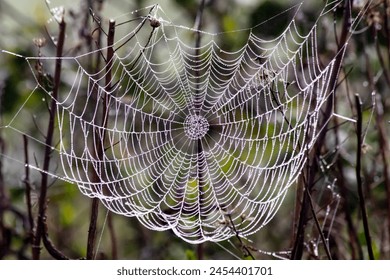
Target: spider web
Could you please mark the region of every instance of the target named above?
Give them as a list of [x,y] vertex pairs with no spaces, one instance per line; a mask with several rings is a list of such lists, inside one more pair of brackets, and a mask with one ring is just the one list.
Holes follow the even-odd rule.
[[[282,203],[290,186],[294,184],[305,165],[307,152],[312,148],[320,130],[318,126],[319,114],[331,91],[330,85],[335,59],[331,59],[324,67],[318,53],[317,32],[319,20],[337,5],[338,1],[327,4],[315,24],[306,32],[302,32],[293,18],[281,35],[271,39],[259,38],[256,33],[263,25],[240,31],[248,34],[246,45],[235,51],[225,51],[218,43],[223,35],[203,32],[172,23],[158,4],[138,11],[132,21],[126,25],[127,30],[132,30],[110,46],[78,56],[63,57],[65,81],[57,101],[58,145],[52,148],[59,158],[59,169],[49,174],[75,184],[84,195],[97,198],[110,210],[118,214],[136,218],[147,228],[160,231],[171,229],[179,237],[190,243],[225,240],[233,236],[249,236],[261,229],[272,219]],[[112,76],[107,87],[106,66],[94,72],[84,63],[92,56],[106,51],[111,46],[115,51],[112,60],[108,62]],[[25,132],[15,123],[36,91],[33,91],[15,116],[2,128],[29,135],[38,145],[45,145],[37,137]],[[57,57],[25,57],[33,73],[38,60],[48,64],[56,61]],[[203,44],[197,49],[192,42],[194,32],[201,32]],[[44,90],[48,99],[54,98],[37,75],[37,89]],[[42,171],[36,164],[29,167]]]

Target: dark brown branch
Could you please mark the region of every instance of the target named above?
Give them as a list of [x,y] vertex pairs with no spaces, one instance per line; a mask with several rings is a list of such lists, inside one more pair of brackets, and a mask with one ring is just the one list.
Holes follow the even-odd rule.
[[309,195],[314,185],[316,176],[319,169],[319,164],[316,157],[321,154],[321,150],[325,143],[327,129],[325,129],[332,114],[332,109],[334,105],[335,95],[336,89],[338,85],[338,79],[344,55],[351,23],[352,13],[351,8],[353,4],[353,0],[345,0],[344,5],[344,14],[343,25],[340,37],[338,41],[338,50],[336,55],[330,80],[330,92],[325,109],[322,115],[319,124],[321,131],[318,136],[316,144],[314,149],[310,155],[308,155],[308,167],[307,172],[308,180],[305,187],[308,189],[304,191],[296,236],[291,256],[291,259],[301,259],[303,254],[305,229],[307,223],[310,206],[310,200]]
[[[201,34],[200,30],[202,29],[203,13],[205,6],[205,0],[201,0],[201,3],[198,10],[195,25],[195,29],[197,30],[196,35],[195,50],[196,60],[197,65],[199,58],[200,54]],[[198,138],[197,143],[197,157],[198,165],[197,163],[198,168],[199,186],[199,203],[200,211],[202,211],[202,202],[204,195],[203,196],[204,186],[204,175],[202,170],[200,169],[201,163],[200,157],[203,153],[202,140]],[[199,111],[198,114],[200,114],[202,104],[198,99],[200,94],[199,90],[200,78],[200,74],[198,70],[196,70],[196,87],[194,100],[195,98],[195,109]],[[204,258],[204,245],[200,243],[197,247],[197,257],[200,261]]]
[[[108,213],[108,229],[110,234],[111,244],[112,259],[114,259],[114,260],[118,258],[116,236],[114,226],[112,221],[112,217],[111,213]],[[111,72],[112,64],[113,63],[112,59],[114,56],[114,48],[110,47],[107,50],[107,60],[108,58],[106,69],[106,88],[107,86],[109,91],[111,87],[111,80],[112,76]],[[115,22],[111,21],[110,20],[109,35],[107,41],[108,46],[110,46],[114,45],[115,26]],[[107,98],[105,98],[105,107],[106,109],[108,105],[107,102]],[[107,121],[106,119],[105,126]],[[103,145],[102,148],[104,147]]]
[[[384,29],[386,37],[387,55],[388,61],[390,64],[390,32],[389,17],[388,8],[389,10],[388,1],[383,1],[384,9]],[[386,67],[387,73],[388,75],[388,70]]]
[[306,188],[305,190],[307,193],[310,206],[311,213],[316,225],[318,231],[320,235],[322,243],[323,243],[327,257],[330,260],[332,260],[331,254],[329,249],[328,242],[325,237],[322,230],[316,214],[313,203],[311,195],[308,189]]
[[203,18],[203,14],[205,7],[205,0],[201,0],[201,2],[197,13],[195,25],[195,29],[197,30],[195,47],[198,51],[199,46],[200,48],[201,39],[201,35],[200,30],[201,32]]
[[383,106],[381,95],[377,95],[376,98],[376,123],[378,131],[380,147],[380,152],[382,159],[383,165],[383,169],[384,183],[386,188],[387,202],[387,220],[388,218],[387,225],[388,235],[389,241],[388,239],[388,244],[390,244],[390,162],[389,164],[390,156],[390,147],[386,125],[384,117],[384,104]]
[[[374,29],[374,34],[375,34],[374,38],[375,42],[376,50],[378,57],[378,59],[382,68],[386,83],[387,83],[387,86],[390,86],[390,74],[383,57],[379,41],[377,35],[377,31],[378,30]],[[375,28],[374,26],[373,28]]]
[[51,256],[58,260],[68,260],[69,258],[59,250],[58,250],[50,239],[48,234],[48,230],[46,222],[46,218],[45,216],[44,223],[44,233],[42,237],[43,241],[43,243],[45,247]]
[[[196,32],[195,50],[196,64],[198,64],[199,63],[200,51],[201,40],[202,36],[201,31],[203,18],[203,14],[205,7],[205,0],[202,0],[199,7],[196,18],[195,26]],[[195,110],[200,111],[196,113],[200,113],[201,108],[202,106],[200,98],[199,86],[200,82],[200,75],[199,70],[196,70],[195,74],[196,80],[196,87],[194,100],[195,106]]]
[[[87,244],[87,248],[86,259],[94,259],[94,249],[96,237],[96,226],[98,217],[99,203],[98,198],[93,198],[91,203],[90,222],[88,231]],[[86,34],[87,46],[91,51],[93,49],[92,42],[92,37],[95,32],[97,32],[97,38],[95,44],[100,48],[101,36],[102,33],[107,34],[103,30],[100,25],[100,21],[96,21],[95,14],[91,9],[91,5],[87,5],[89,6],[89,12],[92,13],[93,20],[98,27],[90,34]],[[98,73],[101,62],[102,57],[106,63],[107,61],[103,54],[99,51],[96,56],[95,69],[94,73]],[[95,183],[99,181],[99,177],[96,172],[92,168],[92,179]],[[88,63],[88,67],[93,68],[93,56],[90,56]],[[91,92],[97,95],[97,91],[98,85],[94,84]],[[86,15],[86,21],[88,16]]]
[[[390,157],[390,144],[388,138],[388,134],[386,130],[384,115],[386,102],[382,102],[382,97],[380,93],[376,97],[376,124],[378,129],[378,133],[380,146],[380,153],[382,158],[383,166],[383,172],[384,182],[386,190],[387,200],[387,228],[388,244],[390,244],[390,165],[389,161]],[[388,10],[389,8],[387,1],[383,1],[384,9],[384,29],[386,37],[386,41],[387,53],[388,62],[390,63],[390,31]],[[378,58],[384,73],[385,80],[388,86],[390,86],[390,75],[388,66],[386,66],[380,47],[379,41],[377,37],[377,30],[375,30],[375,37],[376,47]],[[373,83],[372,78],[369,82]]]
[[86,259],[90,260],[94,259],[95,253],[96,231],[97,233],[97,223],[99,207],[99,202],[98,198],[94,198],[92,199],[91,208],[90,221],[88,233],[87,246],[87,250]]
[[355,99],[357,111],[357,143],[356,174],[357,184],[359,199],[359,203],[362,216],[364,230],[367,246],[369,257],[372,261],[374,258],[369,227],[364,195],[363,190],[363,184],[361,174],[362,163],[361,162],[362,157],[363,139],[363,131],[362,126],[363,122],[361,101],[359,95],[355,94]]
[[[344,166],[343,162],[340,157],[336,162],[337,172],[338,176],[337,177],[338,184],[341,196],[343,201],[342,206],[342,210],[341,210],[344,214],[345,221],[346,221],[349,238],[349,242],[351,250],[351,258],[354,259],[358,258],[363,260],[363,253],[362,248],[359,241],[357,232],[354,224],[352,218],[350,211],[350,201],[351,193],[348,188],[346,182],[344,171]],[[336,147],[339,147],[339,135],[338,131],[339,125],[338,118],[334,118],[335,125],[334,126],[335,142]],[[347,94],[350,92],[347,88]],[[348,83],[347,86],[348,89]],[[358,253],[355,252],[358,251]]]
[[28,139],[26,135],[23,135],[24,146],[25,162],[25,176],[24,181],[26,189],[25,191],[27,208],[28,217],[29,225],[28,224],[29,231],[29,235],[31,246],[33,243],[35,234],[34,231],[34,219],[32,213],[31,191],[30,176],[29,177],[30,172],[29,165],[28,144]]
[[[8,203],[8,199],[6,195],[4,183],[3,172],[3,161],[2,163],[3,158],[4,157],[0,156],[0,259],[2,259],[6,254],[9,248],[10,242],[10,236],[9,231],[5,225],[4,220],[4,214],[6,210],[6,206]],[[0,134],[0,154],[3,154],[4,150],[4,143],[3,139]],[[1,107],[0,105],[0,118],[1,116]],[[0,102],[1,100],[1,94],[0,96]]]
[[[87,251],[86,258],[90,260],[95,258],[95,248],[97,227],[97,223],[99,208],[99,202],[98,198],[93,198],[91,208],[90,222],[88,234],[87,247]],[[107,62],[106,66],[105,87],[107,88],[111,88],[111,82],[112,76],[111,71],[113,60],[113,56],[114,52],[113,47],[115,31],[115,21],[110,20],[109,24],[109,28],[107,40]],[[103,102],[102,115],[101,125],[103,129],[103,134],[100,140],[98,134],[95,138],[95,143],[92,144],[96,147],[96,156],[98,160],[103,160],[104,150],[105,128],[107,127],[108,115],[108,97],[106,94],[103,98]],[[97,183],[101,181],[97,172],[99,172],[95,169],[93,175],[93,180]],[[100,132],[96,131],[94,132],[97,134]]]
[[65,33],[66,25],[63,18],[59,24],[59,35],[58,39],[56,57],[57,57],[55,69],[54,81],[54,85],[52,93],[49,115],[49,122],[47,130],[46,137],[44,157],[44,161],[42,169],[43,170],[42,175],[40,192],[39,199],[39,206],[35,237],[33,244],[33,259],[40,259],[41,243],[42,236],[47,233],[45,227],[46,221],[47,196],[48,178],[48,173],[50,165],[51,154],[52,150],[52,143],[55,125],[56,103],[58,99],[58,94],[60,83],[63,47],[64,45]]

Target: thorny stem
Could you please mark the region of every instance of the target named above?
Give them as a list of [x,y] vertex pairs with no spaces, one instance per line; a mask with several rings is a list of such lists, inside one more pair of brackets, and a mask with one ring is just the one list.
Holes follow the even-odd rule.
[[361,174],[361,169],[362,165],[361,163],[361,159],[363,144],[363,132],[362,125],[363,121],[362,116],[362,109],[361,102],[360,98],[358,94],[355,94],[355,99],[357,111],[357,149],[356,168],[356,172],[357,184],[359,199],[359,203],[362,216],[364,230],[367,246],[369,256],[370,260],[374,260],[374,256],[372,246],[370,233],[369,229],[367,213],[365,205],[365,200],[363,190],[363,184]]
[[[89,229],[88,234],[87,249],[87,253],[86,257],[90,260],[95,258],[95,248],[97,227],[97,223],[99,207],[99,202],[98,198],[93,198],[92,201],[90,221]],[[108,33],[107,42],[108,49],[107,49],[105,85],[106,88],[111,88],[111,84],[112,74],[111,70],[113,61],[113,56],[114,52],[113,47],[115,31],[115,21],[110,19],[109,25],[109,29]],[[96,140],[94,144],[96,148],[97,155],[96,155],[99,160],[103,159],[104,152],[105,130],[107,126],[108,116],[108,97],[106,94],[103,98],[103,102],[102,115],[101,125],[103,129],[103,134],[100,138],[99,135],[95,137]],[[98,183],[101,179],[99,178],[98,171],[94,170],[93,176],[94,181]],[[98,135],[98,131],[94,132]]]
[[41,245],[41,241],[44,235],[47,236],[46,221],[47,195],[48,181],[48,174],[50,163],[52,148],[52,144],[55,124],[56,104],[56,100],[58,100],[58,94],[60,83],[62,61],[62,57],[65,35],[66,24],[63,18],[59,24],[59,34],[56,55],[57,59],[56,62],[54,78],[54,83],[49,113],[49,122],[46,135],[44,157],[44,161],[42,169],[41,185],[39,199],[39,205],[35,236],[32,249],[33,251],[33,259],[40,259]]

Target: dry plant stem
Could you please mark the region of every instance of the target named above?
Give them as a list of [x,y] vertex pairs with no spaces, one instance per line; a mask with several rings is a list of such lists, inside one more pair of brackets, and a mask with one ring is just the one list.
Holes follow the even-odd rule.
[[312,153],[309,155],[308,162],[309,160],[307,173],[308,179],[305,188],[308,188],[304,192],[301,207],[296,235],[292,252],[291,259],[301,259],[303,255],[304,244],[305,228],[307,223],[310,206],[310,199],[308,195],[311,191],[312,187],[314,186],[316,175],[319,169],[319,164],[316,157],[321,153],[321,149],[325,144],[325,140],[327,131],[326,126],[332,114],[332,109],[334,105],[335,95],[336,89],[338,85],[338,80],[339,74],[342,64],[343,57],[345,52],[346,44],[350,28],[351,20],[351,8],[353,4],[353,0],[345,0],[344,5],[344,14],[343,25],[340,37],[338,41],[338,51],[335,60],[329,86],[330,90],[330,94],[326,106],[319,124],[322,129],[318,136],[317,141]]
[[[384,111],[385,113],[384,105],[385,105],[382,101],[382,97],[380,93],[375,94],[376,99],[375,104],[376,108],[373,109],[375,110],[376,124],[378,133],[380,154],[382,159],[383,165],[383,175],[387,198],[387,233],[388,239],[387,241],[390,245],[390,170],[389,166],[390,152],[390,147],[387,135],[386,126],[386,122],[384,118]],[[367,72],[367,78],[369,82],[371,92],[375,92],[375,85],[374,76],[372,72],[369,56],[365,53],[366,66]],[[382,68],[386,66],[383,64]],[[379,51],[379,48],[376,49]],[[380,53],[377,54],[380,56]]]
[[[351,258],[354,259],[358,258],[363,259],[364,258],[362,245],[359,240],[355,225],[354,225],[350,210],[350,201],[351,193],[347,185],[347,181],[345,177],[344,165],[341,157],[336,162],[337,174],[337,178],[340,194],[343,200],[342,207],[342,212],[344,212],[345,221],[346,221],[349,238],[349,242],[351,250]],[[339,149],[340,145],[339,132],[339,126],[340,126],[338,118],[334,118],[334,122],[335,146]],[[346,94],[351,103],[350,96],[350,89],[348,81],[345,82]],[[345,69],[342,69],[345,78],[345,80],[349,72],[345,72]],[[335,102],[337,105],[337,96],[335,96]],[[368,64],[366,69],[369,69]],[[337,111],[337,106],[334,110]]]
[[[7,237],[6,228],[4,224],[4,214],[7,198],[5,192],[2,163],[2,157],[0,157],[0,259],[1,257],[6,255],[7,247],[6,249],[5,243],[7,243]],[[4,147],[4,143],[3,139],[0,134],[0,153],[3,153]],[[1,110],[0,113],[1,115]]]
[[[111,83],[112,75],[111,70],[113,62],[112,60],[114,55],[114,51],[112,47],[114,43],[115,31],[115,21],[111,20],[109,24],[109,31],[108,35],[107,44],[109,47],[107,50],[107,56],[106,73],[107,73],[105,82],[107,90],[111,91]],[[112,219],[112,213],[108,213],[108,226],[111,239],[112,258],[117,260],[117,245],[115,232]],[[107,125],[108,108],[107,99],[106,95],[104,102],[104,107],[106,111],[104,114],[105,115],[104,126],[105,128]],[[104,149],[104,145],[100,148]]]
[[370,233],[369,229],[367,213],[365,205],[365,200],[363,190],[363,184],[361,174],[361,159],[363,143],[363,135],[362,122],[363,124],[362,115],[362,111],[360,98],[358,94],[356,94],[355,99],[357,111],[357,147],[356,170],[356,174],[357,184],[359,199],[359,203],[362,216],[364,230],[367,247],[368,252],[370,260],[374,260],[374,256],[372,246]]
[[[342,210],[347,226],[349,238],[349,242],[351,251],[351,259],[356,259],[358,254],[359,259],[363,259],[363,253],[362,248],[359,242],[358,236],[352,218],[349,207],[350,203],[349,202],[350,193],[346,184],[343,161],[339,158],[336,162],[336,167],[338,172],[337,181],[340,188],[340,194],[343,200],[342,206]],[[335,135],[336,147],[339,147],[339,136],[338,129],[339,125],[338,118],[334,118],[334,131]],[[358,251],[358,253],[355,252]]]
[[[96,226],[98,215],[99,206],[98,199],[93,198],[91,204],[90,224],[89,227],[87,241],[87,248],[86,259],[94,259],[94,248],[96,237]],[[87,46],[91,52],[93,50],[92,41],[92,36],[88,34],[89,35],[85,34]],[[99,52],[96,56],[96,70],[95,72],[96,74],[99,70],[101,60],[101,56]],[[100,25],[99,25],[96,44],[100,46],[101,35],[102,31]],[[90,56],[88,65],[92,69],[93,67],[93,56]],[[93,172],[92,177],[94,181],[98,181],[99,179],[96,173],[97,172]],[[93,90],[94,93],[97,94],[97,90],[96,89],[97,85],[94,85]],[[87,0],[88,4],[90,4],[90,0]],[[87,25],[85,28],[89,27]]]
[[87,46],[89,52],[92,52],[93,50],[92,41],[92,37],[89,33],[90,27],[90,23],[89,10],[92,9],[93,5],[93,1],[91,0],[85,0],[85,14],[82,26],[80,32],[84,38],[86,42],[86,46]]
[[[196,57],[199,57],[200,53],[201,35],[200,31],[202,27],[203,13],[205,6],[205,0],[202,0],[199,7],[197,14],[195,25],[195,29],[199,31],[196,34],[196,38],[195,47]],[[203,172],[199,168],[202,165],[199,158],[202,153],[203,155],[203,149],[201,139],[197,139],[198,166],[199,188],[199,205],[202,205],[201,201],[203,198],[203,193],[204,185],[203,187],[204,180],[204,176]],[[202,243],[197,245],[197,257],[200,261],[204,258],[204,246]],[[200,75],[198,70],[196,74],[197,80],[196,85],[195,99],[199,98],[199,77]],[[200,104],[195,109],[199,111],[198,113],[200,114],[202,104]]]
[[[6,227],[4,223],[4,215],[5,207],[7,203],[7,198],[5,190],[4,180],[3,173],[3,158],[4,157],[0,156],[0,259],[2,259],[6,254],[8,250],[8,246],[6,246],[7,242],[7,232]],[[4,152],[5,147],[5,143],[2,137],[1,133],[0,132],[0,154],[3,154]],[[2,106],[0,106],[0,126],[2,123]],[[2,94],[3,88],[0,88],[0,103],[3,102]]]
[[29,162],[28,147],[28,139],[26,135],[23,135],[24,148],[25,162],[25,176],[24,181],[26,189],[25,191],[27,208],[28,217],[29,225],[29,236],[31,245],[33,244],[34,236],[34,221],[32,213],[31,191],[30,176]]
[[[125,45],[136,36],[137,33],[142,29],[145,24],[147,20],[147,17],[145,17],[142,21],[141,23],[134,32],[133,35],[132,35],[124,42],[113,51],[115,51],[119,50],[121,48]],[[138,61],[139,58],[138,57],[136,61]],[[137,63],[135,62],[133,65],[134,65]]]
[[308,189],[306,189],[307,193],[308,199],[310,206],[311,213],[314,220],[319,233],[320,234],[321,240],[325,249],[325,253],[326,253],[328,259],[330,260],[332,259],[328,244],[328,240],[326,240],[317,217],[316,214],[312,200],[311,194],[310,193]]
[[[99,202],[98,198],[93,198],[92,201],[90,221],[89,229],[88,233],[87,250],[86,258],[90,260],[95,258],[95,248],[97,227],[97,223],[99,207]],[[108,49],[107,47],[106,70],[105,87],[110,89],[111,85],[111,72],[113,55],[114,53],[113,46],[115,31],[115,21],[110,20],[109,24],[109,28],[107,42]],[[98,135],[95,137],[96,141],[94,145],[96,148],[97,153],[96,157],[100,160],[104,159],[103,158],[105,134],[104,131],[100,142]],[[108,107],[108,97],[106,94],[103,98],[103,105],[101,127],[106,128],[107,127]],[[95,169],[93,176],[95,182],[99,182],[100,180],[96,170]],[[98,134],[97,131],[94,133]]]
[[48,230],[46,222],[46,220],[45,219],[44,228],[44,232],[42,237],[44,246],[52,257],[58,260],[68,260],[69,258],[59,250],[58,250],[50,239],[48,234]]
[[377,33],[376,28],[374,32],[375,36],[375,41],[376,49],[378,57],[378,59],[382,68],[385,79],[388,86],[390,86],[390,74],[385,62],[380,48],[380,44],[378,39],[377,37]]
[[240,244],[241,249],[242,249],[245,256],[249,256],[252,260],[255,260],[255,258],[251,252],[251,249],[256,250],[255,248],[250,248],[247,246],[245,244],[240,236],[238,231],[234,223],[230,214],[227,215],[227,216],[229,219],[229,224],[231,225],[232,229],[236,234],[236,238],[237,238]]
[[108,228],[110,236],[111,244],[111,251],[112,259],[114,260],[118,259],[117,241],[114,224],[113,223],[113,216],[111,212],[108,212],[107,222],[108,224]]
[[202,26],[203,14],[205,7],[205,0],[202,0],[199,7],[196,18],[195,27],[196,30],[198,31],[196,35],[196,43],[195,41],[196,46],[197,56],[199,53],[199,49],[201,41],[201,35],[199,31],[201,30]]
[[384,12],[384,29],[387,39],[386,44],[387,42],[387,52],[389,63],[390,61],[390,32],[389,27],[390,29],[389,23],[388,8],[389,8],[387,0],[383,1],[383,2],[385,14]]
[[[390,145],[387,134],[386,130],[386,126],[384,118],[384,113],[387,109],[383,107],[387,104],[381,100],[381,95],[377,95],[376,105],[377,107],[375,111],[379,137],[380,147],[380,151],[383,163],[383,173],[387,196],[387,214],[388,222],[387,220],[388,232],[388,246],[390,246],[390,162],[389,164],[390,156]],[[389,7],[387,1],[383,1],[384,9],[384,29],[387,40],[387,53],[388,61],[390,64],[390,31],[388,11]],[[375,30],[375,36],[376,48],[378,56],[388,87],[390,87],[390,76],[389,69],[386,65],[384,61],[377,36],[377,30]]]
[[52,143],[55,124],[56,104],[56,100],[58,100],[58,92],[60,84],[62,57],[66,25],[63,18],[59,24],[59,34],[56,55],[57,59],[56,62],[54,78],[54,83],[49,113],[49,122],[46,135],[44,158],[42,177],[38,204],[38,213],[35,236],[32,249],[33,251],[33,259],[40,259],[41,246],[41,242],[43,235],[46,235],[46,217],[47,199],[48,177],[48,173],[50,165],[50,160],[52,149]]
[[387,220],[388,218],[387,224],[388,228],[387,229],[388,233],[387,235],[389,239],[388,242],[388,246],[390,246],[390,166],[389,162],[390,158],[390,146],[388,138],[388,134],[386,130],[386,125],[384,117],[384,106],[382,102],[381,95],[376,95],[376,123],[379,137],[380,149],[380,153],[382,158],[383,166],[383,174],[387,197]]
[[86,259],[91,260],[93,260],[95,256],[95,247],[96,239],[97,227],[97,223],[99,207],[99,202],[98,198],[93,198],[92,201],[91,205],[91,209],[90,222],[88,231],[87,248]]
[[[390,32],[389,28],[390,28],[389,24],[388,11],[389,6],[388,5],[387,0],[384,0],[383,2],[385,14],[384,12],[384,20],[383,27],[387,41],[386,39],[387,51],[387,55],[388,61],[390,64]],[[377,51],[378,56],[380,64],[381,64],[385,79],[388,85],[389,87],[390,85],[390,75],[388,67],[386,67],[384,60],[384,59],[380,50],[380,47],[377,36],[377,30],[374,26],[373,28],[375,29],[374,32]]]

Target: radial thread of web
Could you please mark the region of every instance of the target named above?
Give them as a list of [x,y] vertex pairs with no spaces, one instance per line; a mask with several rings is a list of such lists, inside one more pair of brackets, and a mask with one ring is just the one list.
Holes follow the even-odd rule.
[[[111,87],[106,86],[106,67],[92,73],[82,62],[95,53],[62,59],[77,70],[66,74],[67,80],[71,81],[70,90],[61,93],[56,103],[59,139],[59,153],[64,179],[77,185],[84,195],[99,198],[106,207],[115,213],[136,218],[149,229],[160,231],[170,229],[178,236],[188,242],[221,241],[237,235],[246,236],[254,234],[271,220],[281,205],[289,188],[298,178],[306,161],[306,155],[313,145],[318,134],[317,124],[320,110],[327,100],[334,59],[322,68],[318,53],[316,24],[303,36],[293,18],[282,34],[272,39],[264,40],[255,35],[256,28],[249,30],[247,43],[238,51],[224,51],[217,43],[221,34],[203,33],[203,45],[197,50],[184,39],[195,30],[175,25],[169,21],[160,7],[154,6],[149,14],[145,12],[130,30],[135,30],[121,38],[112,46],[116,51],[110,64],[112,76]],[[100,125],[101,113],[107,111],[105,126]],[[26,58],[33,71],[37,58]],[[322,14],[331,9],[327,7]],[[53,97],[47,92],[48,99]],[[57,58],[45,58],[53,61]]]

